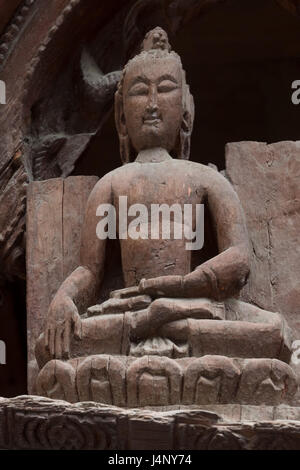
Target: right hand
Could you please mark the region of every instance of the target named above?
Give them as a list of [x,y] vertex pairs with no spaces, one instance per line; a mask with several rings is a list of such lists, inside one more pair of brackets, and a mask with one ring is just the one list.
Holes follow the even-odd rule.
[[102,315],[109,314],[118,314],[122,312],[139,310],[146,309],[151,303],[151,297],[144,295],[140,295],[133,297],[125,298],[121,298],[115,297],[111,298],[99,305],[96,305],[88,308],[87,311],[88,316]]
[[125,288],[124,288],[112,291],[111,290],[110,297],[112,299],[121,299],[132,298],[132,297],[140,295],[139,290],[139,286],[133,286]]
[[154,297],[184,297],[183,286],[183,277],[178,275],[169,275],[165,276],[161,276],[154,278],[146,279],[142,279],[139,284],[139,293],[141,294],[148,295]]
[[74,336],[78,339],[81,339],[81,320],[76,306],[71,298],[63,295],[57,294],[50,305],[48,312],[45,333],[45,346],[48,350],[52,358],[59,359],[68,359],[70,356],[70,345],[71,333],[74,332]]

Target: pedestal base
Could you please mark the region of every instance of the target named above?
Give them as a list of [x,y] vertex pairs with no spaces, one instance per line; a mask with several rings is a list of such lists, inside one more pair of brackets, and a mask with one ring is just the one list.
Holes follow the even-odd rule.
[[275,450],[300,450],[300,407],[291,407],[283,405],[275,407],[240,405],[205,405],[200,408],[183,406],[165,410],[125,409],[88,402],[72,405],[66,402],[31,396],[25,396],[11,399],[0,399],[0,449],[26,449],[127,450],[231,450],[249,449]]
[[295,374],[289,365],[276,359],[242,359],[208,355],[199,358],[189,357],[175,360],[167,357],[153,356],[144,356],[140,358],[123,356],[95,355],[87,358],[73,359],[68,362],[53,360],[47,363],[39,374],[37,381],[37,394],[48,398],[65,400],[71,403],[89,401],[123,407],[139,407],[181,405],[231,404],[268,405],[290,404],[297,391],[297,380]]

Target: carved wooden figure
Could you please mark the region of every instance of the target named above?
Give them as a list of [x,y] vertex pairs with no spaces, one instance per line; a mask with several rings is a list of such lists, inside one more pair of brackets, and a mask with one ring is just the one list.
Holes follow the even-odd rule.
[[[105,175],[95,186],[88,200],[82,230],[80,264],[61,284],[49,308],[44,331],[36,343],[35,353],[40,370],[37,380],[38,394],[72,402],[90,400],[122,406],[160,406],[217,403],[276,404],[291,400],[297,389],[295,374],[288,364],[291,352],[290,329],[280,314],[266,311],[238,299],[239,292],[245,286],[249,273],[248,236],[241,204],[231,184],[214,169],[188,160],[194,115],[194,104],[179,56],[171,50],[166,33],[158,27],[145,36],[141,53],[128,62],[124,69],[115,97],[115,113],[123,166]],[[203,204],[212,222],[210,237],[216,236],[218,253],[206,260],[199,257],[195,266],[193,253],[186,249],[185,241],[174,236],[167,240],[157,226],[158,237],[126,238],[120,228],[121,207],[119,201],[127,197],[128,208],[140,203],[151,212],[151,205],[198,205]],[[117,237],[121,252],[124,289],[111,292],[108,301],[96,305],[107,273],[105,267],[107,240],[97,237],[98,207],[102,204],[115,206],[118,230]],[[186,228],[184,219],[173,217],[172,228],[180,226],[181,232]],[[195,231],[197,219],[194,211],[190,229]],[[145,220],[140,226],[141,231],[149,228],[150,220]]]

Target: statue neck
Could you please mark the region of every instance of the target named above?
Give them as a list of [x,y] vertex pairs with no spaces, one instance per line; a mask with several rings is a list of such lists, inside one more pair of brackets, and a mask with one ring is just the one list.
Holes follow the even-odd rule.
[[162,148],[158,147],[157,148],[147,149],[140,151],[135,161],[139,163],[158,163],[170,160],[172,160],[172,158],[166,150]]

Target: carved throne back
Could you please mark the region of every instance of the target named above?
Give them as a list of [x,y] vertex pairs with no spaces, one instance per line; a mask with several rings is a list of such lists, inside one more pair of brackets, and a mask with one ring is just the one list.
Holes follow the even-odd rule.
[[238,194],[245,212],[250,241],[251,259],[251,274],[248,282],[241,295],[245,300],[269,311],[277,311],[283,315],[294,332],[294,339],[300,338],[300,245],[299,241],[300,221],[300,141],[294,142],[286,141],[268,145],[264,143],[250,142],[231,143],[226,145],[226,173]]
[[72,176],[65,179],[58,178],[42,181],[29,183],[27,198],[27,222],[26,233],[27,255],[26,259],[27,277],[27,332],[28,354],[28,390],[31,395],[35,392],[34,385],[37,372],[37,366],[34,354],[35,343],[44,328],[47,311],[52,300],[62,282],[79,264],[81,231],[87,200],[98,179],[94,176]]

